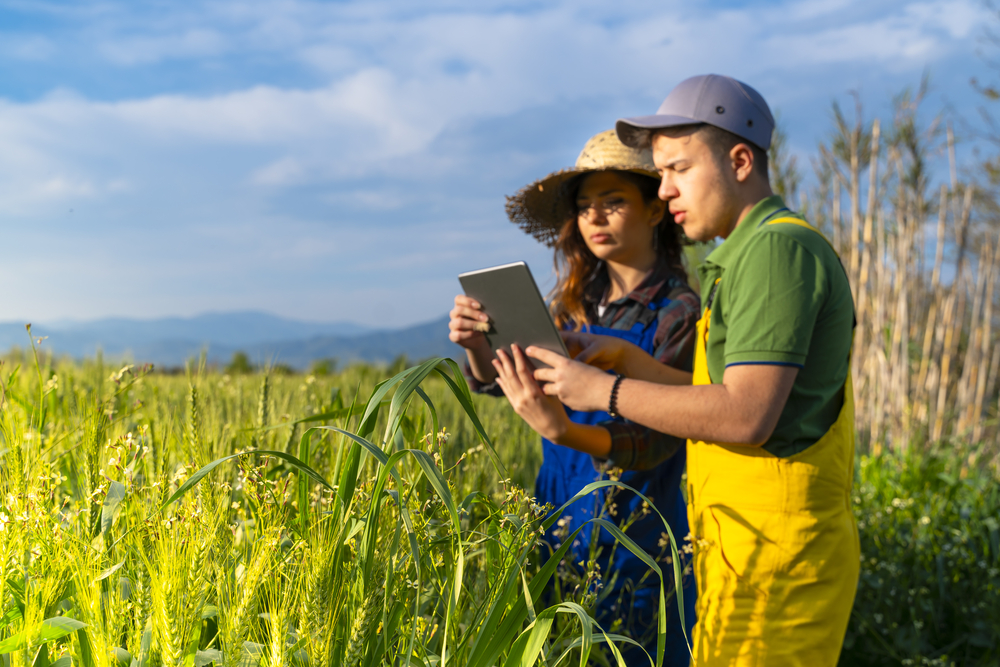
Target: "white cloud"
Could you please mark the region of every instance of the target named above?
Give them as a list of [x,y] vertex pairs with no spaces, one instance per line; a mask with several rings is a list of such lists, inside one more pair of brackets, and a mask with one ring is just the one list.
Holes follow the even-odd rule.
[[219,55],[226,50],[227,40],[216,31],[204,29],[188,29],[179,34],[164,36],[152,36],[120,38],[101,44],[98,48],[101,54],[110,62],[117,65],[132,66],[153,63],[166,59],[187,59]]
[[301,182],[305,171],[300,161],[294,158],[284,157],[255,171],[250,178],[253,183],[269,186],[283,186]]
[[[932,0],[875,3],[852,0],[811,0],[720,9],[684,2],[562,2],[542,7],[490,6],[445,1],[405,8],[397,3],[262,1],[188,3],[161,16],[113,3],[73,15],[104,77],[135,77],[143,91],[161,90],[144,77],[164,76],[170,83],[232,68],[235,82],[192,91],[172,83],[168,92],[92,97],[61,90],[34,101],[0,101],[0,213],[6,225],[62,225],[63,233],[93,235],[90,251],[133,243],[152,255],[143,265],[152,275],[96,289],[107,276],[73,282],[66,262],[46,265],[64,284],[87,285],[106,313],[147,286],[152,310],[181,300],[168,294],[172,270],[177,285],[198,284],[197,304],[234,296],[243,277],[244,299],[282,288],[289,304],[302,283],[333,285],[332,263],[343,286],[359,273],[388,283],[447,285],[456,268],[525,253],[548,255],[505,227],[498,178],[540,164],[538,175],[572,161],[575,149],[562,156],[515,136],[483,154],[474,139],[487,139],[494,120],[557,108],[564,116],[546,117],[539,134],[570,126],[594,99],[611,98],[622,113],[646,112],[681,78],[710,70],[731,73],[759,87],[777,105],[825,90],[810,108],[824,114],[830,96],[851,88],[877,70],[906,76],[967,49],[986,12],[975,0]],[[65,57],[72,50],[44,36],[22,38],[23,52],[0,42],[0,59]],[[441,295],[411,293],[402,321],[440,301]],[[344,303],[358,304],[363,293],[356,285],[339,288]],[[447,143],[447,132],[476,133],[468,142]],[[69,207],[87,226],[60,223]],[[80,236],[70,236],[64,252],[81,251]],[[243,301],[215,301],[215,308],[253,305]],[[372,283],[365,288],[381,295],[386,286]],[[231,276],[232,287],[217,286]]]
[[20,35],[9,32],[2,32],[0,36],[0,58],[7,58],[24,61],[46,61],[56,54],[56,48],[52,41],[40,35]]

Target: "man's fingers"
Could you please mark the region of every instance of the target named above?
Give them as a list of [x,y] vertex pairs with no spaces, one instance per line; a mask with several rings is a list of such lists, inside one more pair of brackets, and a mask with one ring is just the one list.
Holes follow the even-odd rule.
[[556,371],[550,367],[534,370],[533,377],[538,383],[550,383],[556,381]]
[[550,366],[555,366],[559,363],[565,361],[566,359],[563,355],[535,346],[530,346],[525,351],[528,357],[537,359]]
[[558,390],[554,383],[547,383],[540,386],[541,391],[545,394],[550,396],[554,396],[558,397]]

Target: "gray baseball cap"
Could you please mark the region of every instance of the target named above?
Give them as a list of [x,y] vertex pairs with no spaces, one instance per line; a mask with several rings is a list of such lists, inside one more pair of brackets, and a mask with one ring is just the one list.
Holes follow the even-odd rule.
[[692,77],[680,82],[668,95],[654,115],[621,119],[616,122],[616,132],[621,142],[630,147],[639,148],[648,146],[654,130],[685,125],[705,123],[724,129],[754,144],[765,151],[769,148],[775,123],[766,101],[758,92],[751,87],[730,77],[710,74]]

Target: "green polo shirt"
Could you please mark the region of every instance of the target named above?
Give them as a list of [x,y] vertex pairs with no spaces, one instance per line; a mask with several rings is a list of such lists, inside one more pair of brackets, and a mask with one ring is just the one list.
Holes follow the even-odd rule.
[[788,217],[803,218],[788,210],[779,196],[771,196],[759,202],[698,269],[702,290],[702,305],[706,304],[717,278],[722,278],[713,298],[707,349],[708,371],[713,383],[721,383],[726,366],[741,364],[790,365],[800,369],[772,436],[763,447],[775,456],[786,457],[802,451],[822,437],[837,418],[842,404],[853,331],[853,301],[848,280],[835,252],[820,234],[792,223],[766,224],[771,220]]

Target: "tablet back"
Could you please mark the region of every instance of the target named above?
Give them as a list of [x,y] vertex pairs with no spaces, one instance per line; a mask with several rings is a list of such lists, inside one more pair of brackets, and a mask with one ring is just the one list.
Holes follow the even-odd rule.
[[[479,302],[490,317],[490,330],[484,334],[494,352],[501,348],[510,353],[510,345],[515,342],[523,349],[533,345],[569,356],[561,337],[526,263],[518,262],[460,274],[459,279],[466,294]],[[531,360],[538,368],[546,365],[536,360]]]

